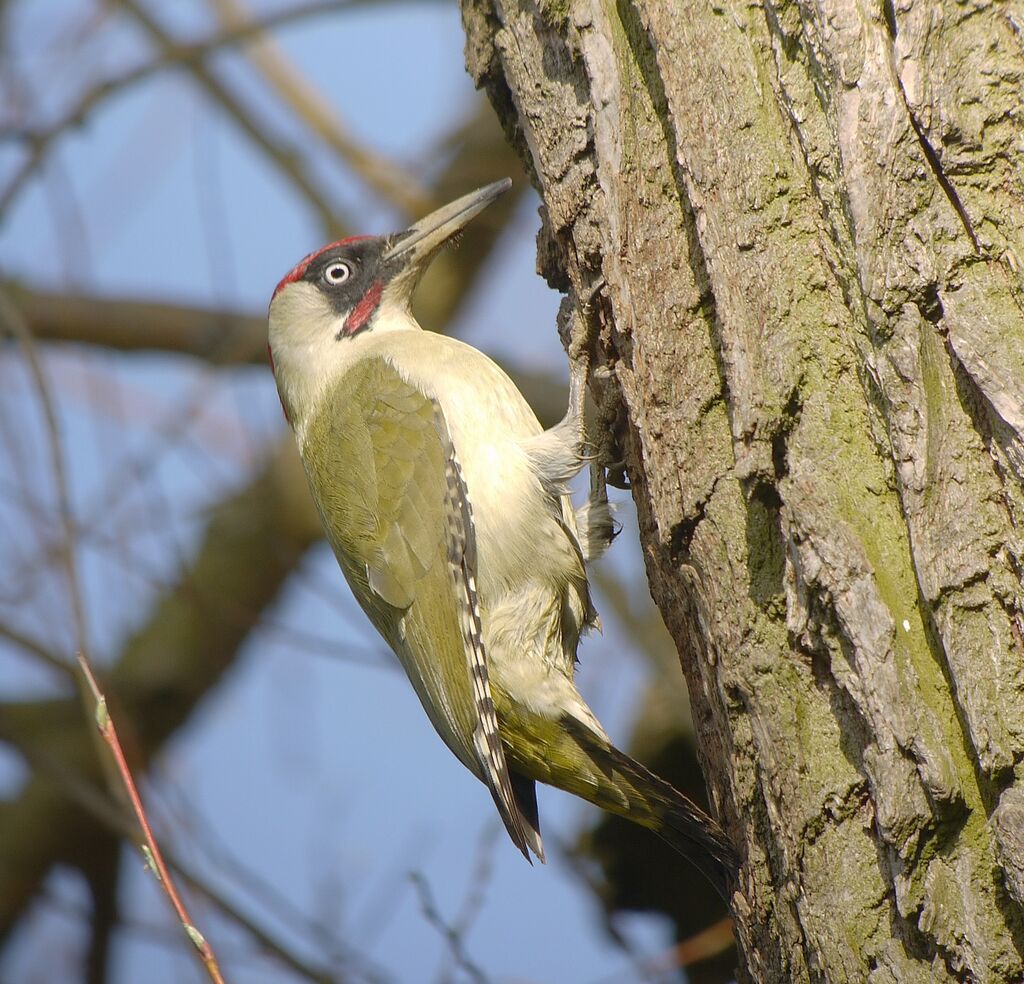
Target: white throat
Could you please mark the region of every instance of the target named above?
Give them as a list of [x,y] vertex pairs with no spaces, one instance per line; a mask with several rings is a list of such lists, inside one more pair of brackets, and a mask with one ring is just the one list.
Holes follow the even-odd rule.
[[304,445],[308,423],[330,384],[375,346],[375,338],[397,331],[423,330],[412,315],[405,300],[389,297],[386,291],[368,329],[349,337],[340,335],[349,312],[336,313],[325,301],[319,290],[312,284],[299,282],[286,287],[272,302],[269,315],[269,343],[279,393],[301,449]]

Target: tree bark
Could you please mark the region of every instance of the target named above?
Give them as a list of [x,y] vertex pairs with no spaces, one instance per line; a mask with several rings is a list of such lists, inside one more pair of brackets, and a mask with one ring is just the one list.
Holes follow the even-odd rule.
[[1024,681],[1020,522],[1024,519],[1024,123],[1024,7],[1011,3],[689,0],[462,0],[469,71],[487,92],[545,199],[539,267],[570,298],[563,327],[571,355],[585,352],[609,373],[593,382],[606,426],[618,437],[638,510],[651,588],[681,655],[714,804],[746,859],[732,908],[747,979],[759,981],[1020,981],[1024,975]]

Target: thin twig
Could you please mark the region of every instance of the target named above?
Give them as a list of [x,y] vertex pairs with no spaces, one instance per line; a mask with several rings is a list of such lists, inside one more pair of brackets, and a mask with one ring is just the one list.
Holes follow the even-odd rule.
[[173,882],[153,833],[106,704],[84,652],[77,653],[78,662],[95,703],[94,714],[97,729],[111,751],[143,836],[142,851],[147,864],[154,873],[170,901],[188,938],[198,952],[210,978],[216,984],[224,984],[224,980],[212,948],[197,928],[188,913]]
[[0,324],[20,341],[27,366],[33,379],[44,417],[62,532],[61,557],[65,572],[72,613],[77,649],[85,652],[88,642],[84,605],[79,587],[74,546],[75,540],[75,527],[64,463],[60,430],[54,405],[31,330],[4,290],[0,288]]
[[[368,149],[350,135],[339,117],[320,90],[310,85],[274,42],[263,32],[244,46],[244,53],[286,104],[293,115],[301,120],[337,154],[365,184],[400,209],[409,218],[430,212],[437,204],[415,177],[395,162]],[[251,16],[239,0],[210,0],[223,26],[229,30],[252,21]]]
[[74,677],[74,670],[72,665],[34,639],[5,623],[0,623],[0,636],[21,649],[31,654],[37,659],[56,670],[66,677]]
[[494,872],[495,850],[502,832],[500,825],[496,822],[488,822],[480,833],[475,864],[470,878],[466,896],[454,925],[461,936],[466,934],[482,910],[486,899],[486,891]]
[[[25,582],[33,569],[48,564],[54,553],[66,562],[67,545],[87,536],[94,535],[96,529],[120,507],[123,501],[135,487],[133,479],[142,482],[162,458],[188,437],[190,427],[209,405],[209,396],[215,382],[213,372],[204,372],[192,383],[189,391],[174,410],[167,412],[166,423],[160,422],[158,429],[163,439],[161,443],[145,449],[120,465],[107,480],[96,497],[96,505],[84,509],[85,520],[76,521],[69,511],[63,526],[61,540],[40,552],[32,566],[18,572],[18,580]],[[83,637],[78,639],[77,648],[83,650],[88,649]],[[58,489],[61,489],[61,477],[57,476]],[[69,570],[69,579],[73,572],[73,565]]]
[[[304,196],[316,213],[325,230],[332,234],[342,234],[342,223],[335,207],[330,203],[307,173],[300,153],[278,137],[269,135],[263,126],[217,76],[200,61],[191,61],[185,64],[195,80],[215,103],[219,103],[229,116],[249,138],[277,167]],[[174,52],[177,42],[138,0],[119,0],[120,4],[146,32],[163,52]]]
[[333,922],[305,912],[278,886],[236,856],[230,843],[224,840],[217,829],[206,821],[200,808],[178,785],[163,783],[162,788],[166,797],[173,800],[170,815],[182,818],[175,827],[190,832],[194,848],[206,859],[201,862],[204,869],[219,872],[229,879],[236,889],[252,899],[259,899],[262,906],[280,922],[294,932],[302,935],[323,951],[324,960],[344,968],[347,974],[368,984],[386,984],[391,980],[381,968],[377,967],[366,953],[365,941],[360,937],[361,950],[337,937],[337,927]]
[[[461,940],[465,939],[476,919],[482,911],[486,898],[486,891],[494,872],[495,849],[502,832],[499,824],[494,821],[486,824],[480,834],[476,855],[476,860],[468,884],[466,894],[458,915],[452,924],[452,931]],[[438,980],[445,980],[445,974],[439,971]]]
[[[201,894],[224,915],[250,935],[257,944],[298,974],[315,984],[342,984],[342,979],[332,974],[329,970],[313,966],[247,915],[241,912],[221,893],[180,857],[165,847],[164,856],[167,862],[193,889]],[[139,833],[127,812],[106,794],[55,758],[25,744],[19,744],[20,751],[34,771],[47,774],[58,782],[63,793],[96,820],[125,840],[135,841]],[[0,721],[0,736],[12,742],[16,738],[4,729]]]
[[435,927],[447,944],[454,961],[478,984],[488,984],[488,978],[482,969],[471,960],[465,949],[463,936],[458,927],[447,923],[441,914],[429,885],[424,875],[418,871],[410,872],[409,877],[417,892],[423,914],[429,923]]
[[31,130],[8,127],[0,132],[0,140],[18,138],[30,147],[29,155],[0,194],[0,217],[4,214],[27,180],[36,173],[55,141],[66,132],[83,124],[94,111],[112,96],[168,68],[197,64],[219,51],[239,44],[258,34],[289,23],[335,11],[344,6],[355,6],[354,0],[314,0],[308,3],[280,11],[262,18],[242,24],[221,35],[196,43],[168,43],[158,58],[98,83],[84,93],[77,103],[49,126]]

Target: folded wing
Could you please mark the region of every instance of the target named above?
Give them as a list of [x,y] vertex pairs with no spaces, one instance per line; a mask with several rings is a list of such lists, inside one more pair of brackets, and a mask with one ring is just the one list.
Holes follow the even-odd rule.
[[521,804],[507,765],[491,693],[477,592],[477,550],[470,498],[444,416],[438,403],[408,382],[382,357],[360,361],[336,383],[307,429],[303,454],[311,487],[339,562],[359,603],[398,656],[435,728],[458,758],[486,783],[513,842],[528,857],[528,847],[543,858],[541,841],[527,804]]

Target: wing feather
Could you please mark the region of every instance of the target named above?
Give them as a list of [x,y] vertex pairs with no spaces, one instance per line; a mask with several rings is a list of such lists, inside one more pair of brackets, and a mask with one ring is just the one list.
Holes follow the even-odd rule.
[[408,382],[383,358],[360,361],[338,381],[307,428],[303,456],[312,490],[340,565],[359,603],[399,657],[434,726],[453,752],[487,785],[512,840],[528,858],[528,846],[543,858],[539,834],[524,816],[510,776],[490,688],[477,585],[477,547],[470,497],[440,404]]
[[468,661],[478,722],[473,734],[474,747],[485,774],[485,780],[512,840],[529,860],[526,830],[505,758],[494,702],[490,691],[488,669],[476,581],[477,561],[475,529],[472,516],[472,507],[459,462],[441,411],[437,406],[435,425],[441,438],[445,459],[446,544],[449,568],[457,596],[463,640]]

